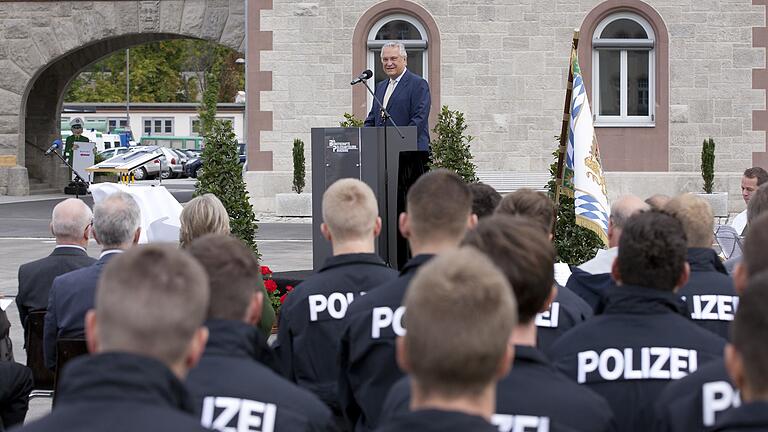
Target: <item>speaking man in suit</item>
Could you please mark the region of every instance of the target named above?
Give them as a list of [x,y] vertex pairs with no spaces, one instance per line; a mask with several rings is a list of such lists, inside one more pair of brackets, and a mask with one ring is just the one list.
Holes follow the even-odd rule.
[[[375,96],[380,100],[391,116],[390,120],[387,125],[395,124],[399,126],[416,126],[418,149],[426,151],[429,149],[429,134],[428,121],[431,100],[428,83],[423,78],[407,70],[407,52],[402,42],[388,42],[382,47],[381,56],[382,67],[389,79],[382,81],[376,85]],[[384,126],[384,121],[380,107],[375,101],[373,106],[365,121],[365,126]]]
[[[98,260],[93,265],[79,269],[55,278],[49,294],[48,305],[45,318],[43,344],[45,363],[49,369],[54,369],[56,364],[56,343],[59,338],[80,338],[85,336],[84,320],[87,311],[94,308],[94,299],[98,280],[106,263],[117,254],[122,252],[138,242],[140,234],[140,209],[135,200],[126,192],[116,192],[94,206],[93,233],[97,242],[102,246],[103,250]],[[163,284],[164,280],[158,280],[157,284]]]
[[71,198],[61,202],[54,207],[50,227],[52,233],[56,240],[56,246],[49,256],[24,264],[18,269],[18,277],[19,283],[18,294],[15,299],[19,312],[20,319],[25,331],[25,342],[27,334],[27,319],[31,311],[45,310],[47,308],[49,292],[55,278],[65,273],[93,264],[96,260],[90,257],[86,253],[93,215],[91,210],[82,200]]

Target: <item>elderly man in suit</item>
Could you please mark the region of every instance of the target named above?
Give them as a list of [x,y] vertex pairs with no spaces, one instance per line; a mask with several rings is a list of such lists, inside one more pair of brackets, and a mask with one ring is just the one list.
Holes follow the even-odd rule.
[[[431,100],[428,83],[421,77],[413,73],[407,69],[407,53],[403,44],[399,42],[389,42],[382,46],[381,57],[382,66],[389,79],[382,81],[376,85],[375,96],[380,100],[391,116],[388,125],[396,124],[398,126],[416,126],[418,149],[425,151],[429,149],[429,132],[428,121]],[[379,106],[375,102],[365,122],[365,126],[384,126],[383,114]]]
[[26,342],[27,338],[27,319],[30,312],[45,310],[48,304],[49,292],[55,278],[63,274],[93,264],[96,260],[88,256],[86,251],[88,243],[93,215],[91,210],[82,200],[71,198],[61,202],[54,207],[50,226],[51,232],[56,240],[56,246],[50,255],[40,259],[22,265],[18,270],[19,290],[15,300],[19,311],[20,320],[24,328]]
[[116,192],[94,206],[93,233],[96,240],[103,248],[100,258],[93,265],[79,269],[55,278],[49,294],[47,311],[45,318],[43,346],[46,367],[54,370],[56,363],[56,343],[59,338],[84,338],[84,320],[86,312],[94,307],[94,300],[97,283],[105,264],[117,254],[122,252],[138,242],[140,234],[140,209],[135,200],[128,193]]

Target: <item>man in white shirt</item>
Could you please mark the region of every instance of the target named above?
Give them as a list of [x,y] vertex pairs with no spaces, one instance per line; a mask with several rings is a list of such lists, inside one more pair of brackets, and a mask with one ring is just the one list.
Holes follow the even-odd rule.
[[[759,166],[746,169],[741,180],[741,188],[742,196],[746,204],[748,205],[751,198],[757,188],[768,181],[768,172]],[[732,221],[730,226],[734,228],[740,235],[744,234],[744,229],[747,223],[747,209],[737,215]]]

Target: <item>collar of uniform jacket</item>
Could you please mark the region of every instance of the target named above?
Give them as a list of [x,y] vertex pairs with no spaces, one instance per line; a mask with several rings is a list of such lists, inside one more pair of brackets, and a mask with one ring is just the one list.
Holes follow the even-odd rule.
[[231,320],[212,319],[205,322],[205,326],[209,329],[209,338],[206,346],[206,350],[205,354],[220,355],[232,355],[252,358],[256,358],[259,350],[261,349],[258,341],[263,340],[263,338],[257,327],[242,322]]
[[536,363],[545,365],[550,366],[551,364],[545,355],[537,348],[532,346],[524,345],[515,345],[514,363],[522,362],[527,363]]
[[400,273],[401,276],[414,271],[435,256],[434,254],[420,254],[411,258],[404,266],[401,270]]
[[611,287],[605,294],[605,305],[602,312],[604,314],[627,314],[650,315],[669,313],[678,313],[687,317],[687,312],[684,302],[673,292],[667,292],[659,289],[629,285],[624,285]]
[[369,264],[386,266],[386,263],[377,255],[373,253],[351,253],[349,254],[343,254],[334,256],[327,258],[319,272],[325,271],[332,268],[352,264]]
[[152,405],[168,406],[189,413],[195,412],[193,403],[182,382],[163,364],[157,360],[138,355],[119,352],[109,352],[100,354],[81,356],[72,360],[64,369],[57,396],[57,406],[65,406],[70,403],[112,400],[126,402],[139,402]]
[[690,265],[692,271],[697,271],[701,272],[708,271],[716,271],[726,275],[729,275],[724,265],[713,249],[709,248],[688,248],[687,253],[687,261]]

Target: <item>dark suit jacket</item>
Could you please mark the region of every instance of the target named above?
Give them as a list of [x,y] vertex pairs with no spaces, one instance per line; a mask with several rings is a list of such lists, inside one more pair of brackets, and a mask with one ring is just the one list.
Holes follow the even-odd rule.
[[[418,150],[429,151],[429,133],[428,120],[431,101],[428,83],[422,78],[406,69],[405,72],[392,93],[386,107],[391,116],[391,120],[386,124],[391,125],[393,121],[397,126],[417,126],[417,131]],[[383,126],[379,105],[375,102],[365,122],[365,126]],[[389,78],[376,84],[375,95],[382,103],[389,83]]]
[[65,274],[55,278],[49,294],[48,305],[45,318],[43,344],[45,363],[49,369],[54,369],[56,364],[56,343],[59,338],[84,338],[84,320],[86,312],[94,307],[94,300],[98,279],[106,263],[116,255],[114,254],[107,254],[92,265]]
[[88,256],[85,251],[72,247],[58,247],[48,256],[41,259],[24,264],[19,268],[18,275],[19,284],[18,293],[15,300],[18,308],[21,322],[24,328],[26,342],[27,324],[27,318],[30,312],[47,308],[50,289],[56,277],[80,268],[88,266],[97,261],[93,258]]

